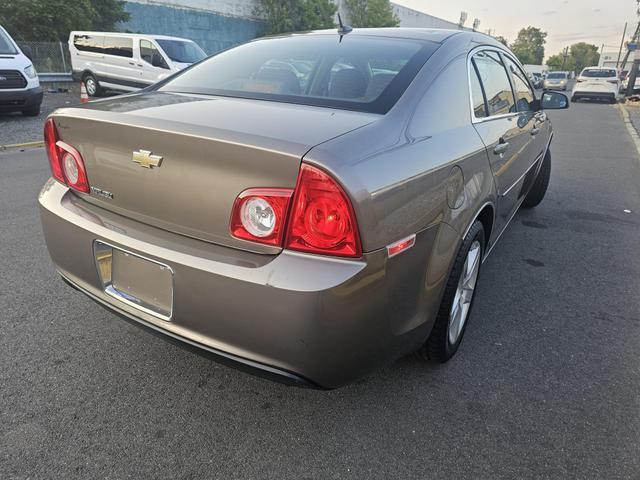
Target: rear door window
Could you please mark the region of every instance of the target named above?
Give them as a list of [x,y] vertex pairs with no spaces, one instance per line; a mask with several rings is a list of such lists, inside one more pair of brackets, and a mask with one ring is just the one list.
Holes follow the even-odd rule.
[[481,83],[476,68],[475,64],[472,60],[470,75],[471,96],[474,115],[477,118],[484,118],[488,116],[487,114],[486,101]]
[[514,88],[517,100],[517,110],[520,112],[525,112],[533,110],[533,103],[535,99],[535,95],[528,82],[526,75],[515,62],[506,55],[505,58],[514,83]]
[[133,56],[133,41],[131,37],[126,37],[104,36],[104,53],[107,54],[121,57],[132,58]]
[[103,54],[104,37],[97,35],[74,35],[74,45],[76,49],[80,51],[98,53]]
[[494,116],[507,114],[516,112],[515,100],[510,81],[500,55],[494,51],[483,51],[477,53],[473,56],[473,60],[477,68],[484,90],[486,98],[488,111],[488,116]]

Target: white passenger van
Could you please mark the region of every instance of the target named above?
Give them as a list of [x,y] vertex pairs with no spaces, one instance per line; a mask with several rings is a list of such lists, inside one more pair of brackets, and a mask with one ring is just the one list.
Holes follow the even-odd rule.
[[72,31],[69,38],[69,47],[74,79],[84,80],[89,96],[100,96],[104,89],[129,92],[144,88],[163,79],[176,72],[206,57],[204,51],[192,40],[167,36],[119,33]]
[[13,111],[19,111],[28,116],[36,116],[40,113],[40,109],[43,98],[43,91],[40,85],[39,79],[31,61],[21,50],[4,28],[0,25],[0,111],[4,112]]

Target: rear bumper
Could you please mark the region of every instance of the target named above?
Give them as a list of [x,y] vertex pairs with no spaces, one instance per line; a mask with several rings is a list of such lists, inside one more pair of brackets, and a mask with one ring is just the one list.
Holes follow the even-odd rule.
[[[284,251],[278,255],[260,255],[214,245],[167,232],[129,220],[88,204],[57,182],[49,180],[40,193],[40,211],[46,243],[55,266],[66,281],[104,306],[127,318],[222,360],[287,382],[331,388],[353,381],[380,365],[418,348],[428,335],[446,274],[431,282],[425,281],[427,256],[437,237],[439,225],[418,234],[416,246],[405,254],[387,260],[386,251],[371,252],[356,262]],[[96,239],[168,265],[174,272],[173,311],[170,321],[161,320],[104,293],[96,267],[93,246]]]
[[34,88],[23,90],[0,90],[0,111],[16,111],[42,104],[43,94],[43,89],[39,86]]

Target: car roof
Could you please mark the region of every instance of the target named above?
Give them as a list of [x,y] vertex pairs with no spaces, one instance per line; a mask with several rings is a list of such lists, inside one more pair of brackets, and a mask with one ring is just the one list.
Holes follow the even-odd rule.
[[74,35],[106,35],[118,37],[148,38],[157,39],[173,40],[188,41],[193,41],[187,38],[162,35],[149,34],[129,33],[115,32],[97,31],[70,31],[70,37]]

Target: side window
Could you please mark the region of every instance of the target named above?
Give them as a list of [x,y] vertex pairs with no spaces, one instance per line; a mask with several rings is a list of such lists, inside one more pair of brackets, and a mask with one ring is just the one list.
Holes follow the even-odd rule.
[[104,53],[111,55],[129,58],[133,58],[133,41],[131,38],[123,37],[113,37],[105,36],[104,39]]
[[513,93],[507,72],[501,59],[497,52],[489,51],[483,51],[472,56],[476,66],[483,86],[486,97],[489,116],[494,116],[516,112],[515,101]]
[[487,117],[486,101],[481,83],[480,82],[475,64],[475,63],[472,59],[470,73],[471,97],[474,114],[476,118],[483,118]]
[[104,37],[100,36],[90,35],[74,35],[74,45],[77,50],[87,52],[99,53],[103,53],[103,49]]
[[521,112],[533,111],[532,104],[535,99],[535,94],[531,89],[525,74],[515,62],[510,58],[505,56],[507,65],[512,75],[517,99],[517,110]]
[[150,41],[146,40],[140,40],[140,53],[142,60],[151,65],[160,68],[169,69],[169,68],[164,59],[157,48]]

